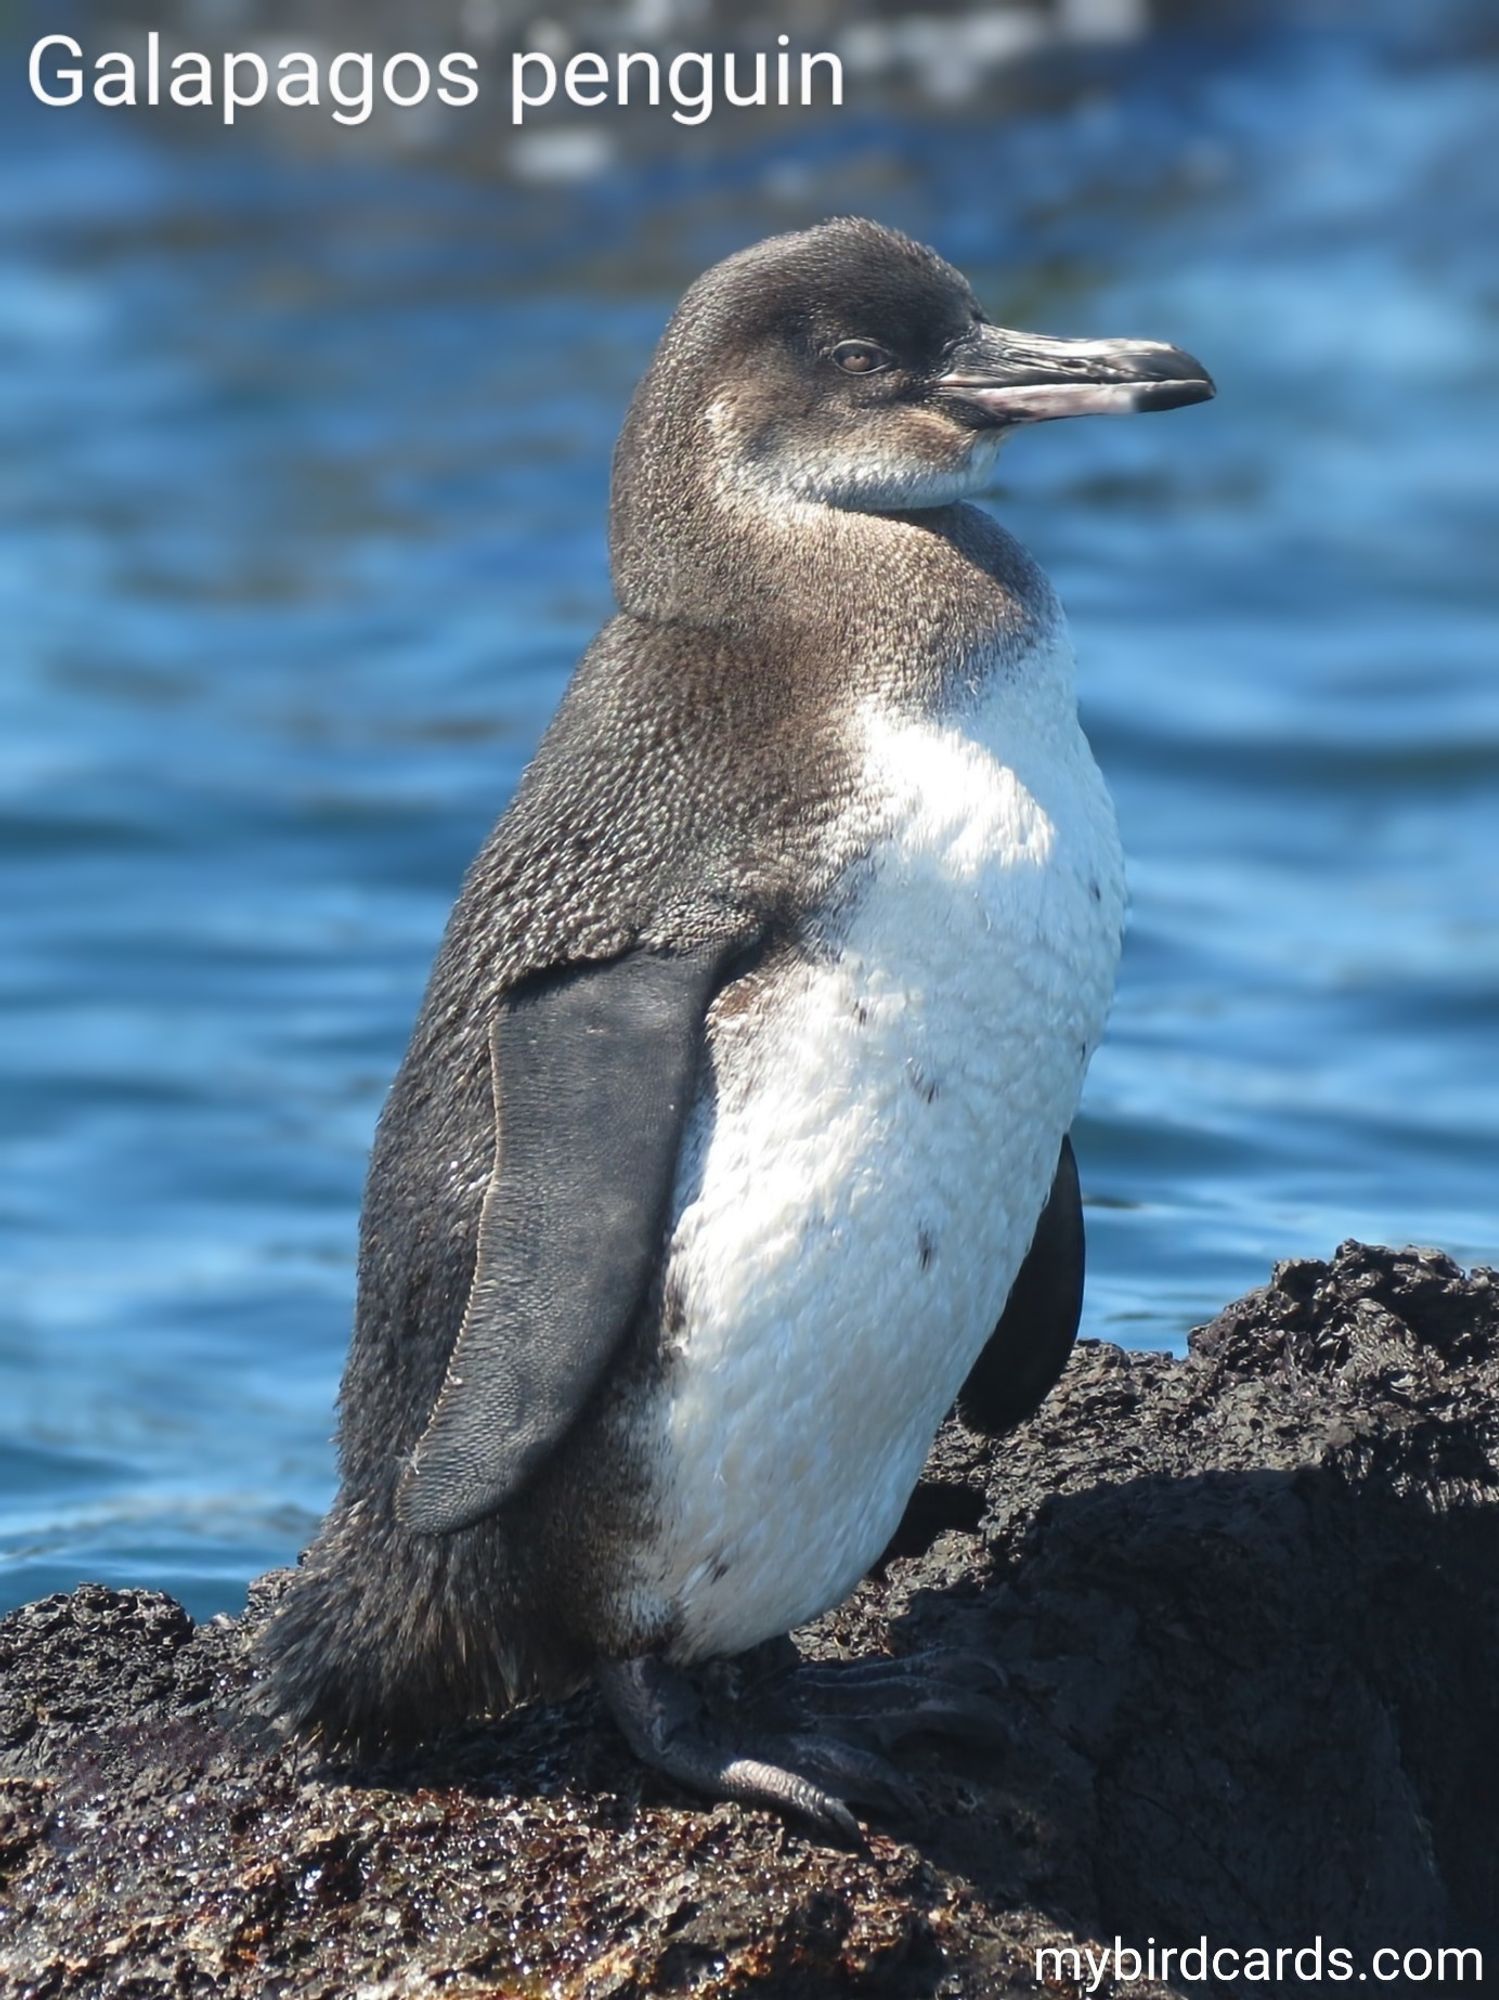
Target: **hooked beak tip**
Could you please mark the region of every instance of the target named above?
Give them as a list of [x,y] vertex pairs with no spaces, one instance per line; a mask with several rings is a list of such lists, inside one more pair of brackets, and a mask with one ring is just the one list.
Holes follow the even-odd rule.
[[[1217,386],[1204,368],[1192,363],[1197,372],[1172,379],[1140,383],[1134,386],[1136,391],[1135,409],[1141,411],[1155,411],[1179,408],[1214,399]],[[1191,361],[1191,357],[1183,356],[1183,361]]]

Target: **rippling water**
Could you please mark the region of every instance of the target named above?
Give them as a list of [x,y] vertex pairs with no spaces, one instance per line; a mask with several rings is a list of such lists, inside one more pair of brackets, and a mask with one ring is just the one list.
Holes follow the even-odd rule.
[[200,1613],[235,1604],[250,1573],[292,1556],[331,1491],[330,1408],[350,1316],[355,1223],[365,1149],[462,867],[506,797],[608,595],[602,527],[608,452],[630,386],[681,283],[738,242],[831,210],[866,210],[930,237],[973,273],[998,316],[1059,331],[1159,334],[1200,352],[1219,378],[1220,402],[1177,419],[1048,427],[1013,444],[996,506],[1058,580],[1079,642],[1086,720],[1116,793],[1131,861],[1135,912],[1112,1034],[1091,1076],[1079,1144],[1091,1206],[1090,1332],[1165,1347],[1281,1257],[1359,1233],[1495,1257],[1499,674],[1492,487],[1499,440],[1491,141],[1499,106],[1494,50],[1280,30],[1215,44],[1180,34],[1101,61],[1096,84],[1032,113],[860,116],[702,154],[617,160],[600,176],[516,191],[355,155],[303,165],[239,142],[189,150],[144,121],[0,106],[0,607],[3,611],[0,844],[8,885],[0,991],[6,1144],[0,1162],[0,1600],[17,1601],[89,1576],[165,1585]]

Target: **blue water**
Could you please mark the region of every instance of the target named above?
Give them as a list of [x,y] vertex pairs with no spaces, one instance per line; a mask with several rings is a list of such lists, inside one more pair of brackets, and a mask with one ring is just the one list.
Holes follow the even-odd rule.
[[256,140],[186,144],[145,119],[0,107],[0,536],[3,1156],[0,1160],[0,1603],[95,1577],[169,1587],[200,1614],[237,1604],[250,1574],[293,1555],[329,1496],[331,1405],[350,1317],[355,1226],[365,1151],[455,885],[609,601],[602,528],[609,449],[630,387],[681,283],[737,243],[829,210],[863,209],[914,229],[970,268],[996,315],[1058,331],[1157,334],[1201,353],[1221,384],[1212,408],[1135,424],[1053,425],[1013,444],[996,506],[1054,574],[1076,629],[1087,723],[1116,793],[1131,861],[1135,913],[1111,1035],[1091,1076],[1079,1144],[1091,1206],[1090,1333],[1165,1348],[1287,1253],[1324,1253],[1345,1234],[1439,1243],[1465,1260],[1493,1258],[1499,1090],[1499,632],[1492,491],[1499,446],[1493,139],[1499,56],[1476,37],[1436,41],[1424,45],[1280,27],[1227,43],[1174,35],[1098,58],[1087,88],[999,114],[869,113],[613,161],[592,178],[516,187],[360,152],[306,161]]

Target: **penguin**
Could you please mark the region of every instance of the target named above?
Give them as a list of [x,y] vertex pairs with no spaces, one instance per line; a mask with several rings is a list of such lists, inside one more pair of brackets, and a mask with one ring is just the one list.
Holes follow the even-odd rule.
[[[466,875],[374,1142],[362,1217],[356,1321],[340,1396],[338,1496],[260,1642],[267,1700],[293,1732],[362,1755],[593,1682],[638,1757],[681,1784],[855,1833],[851,1805],[901,1796],[891,1748],[914,1728],[981,1728],[1001,1699],[967,1661],[930,1656],[816,1668],[775,1653],[795,1628],[847,1597],[888,1545],[948,1411],[996,1437],[1031,1413],[1062,1370],[1080,1314],[1085,1237],[1070,1129],[1115,986],[1126,895],[1113,807],[1077,718],[1073,655],[1056,595],[1038,566],[972,497],[990,485],[997,448],[1019,426],[1081,414],[1170,410],[1214,395],[1201,363],[1159,342],[1039,338],[991,323],[964,277],[932,250],[876,222],[840,218],[733,254],[688,288],[631,403],[614,457],[609,543],[618,610],[588,648],[515,795]],[[775,1656],[795,1693],[789,1731],[705,1703],[700,1667]]]

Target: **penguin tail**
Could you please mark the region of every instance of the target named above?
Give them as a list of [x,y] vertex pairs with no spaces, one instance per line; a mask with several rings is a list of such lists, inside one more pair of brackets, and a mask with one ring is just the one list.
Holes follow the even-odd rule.
[[286,1733],[333,1759],[356,1760],[399,1752],[435,1735],[442,1726],[510,1707],[515,1691],[495,1633],[481,1645],[460,1607],[474,1605],[473,1580],[454,1576],[456,1552],[449,1545],[408,1535],[392,1521],[370,1522],[358,1506],[330,1517],[253,1642],[258,1670],[253,1706]]

